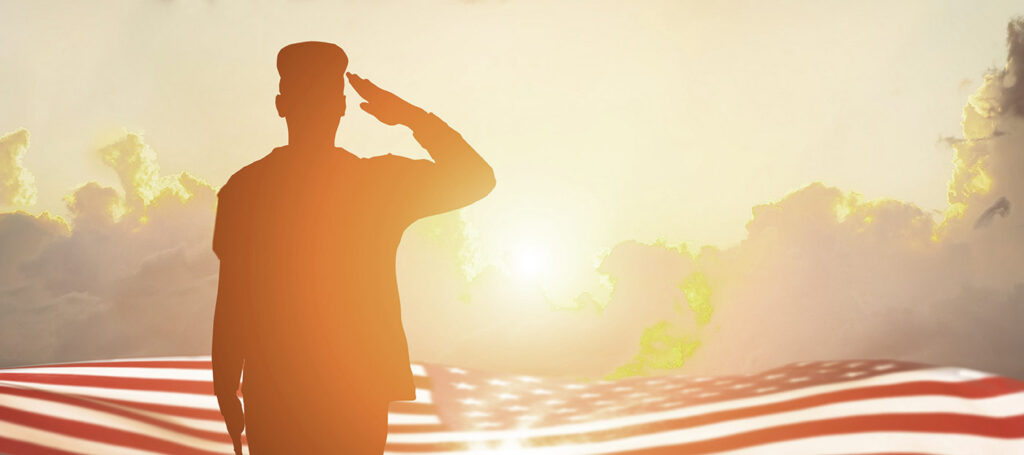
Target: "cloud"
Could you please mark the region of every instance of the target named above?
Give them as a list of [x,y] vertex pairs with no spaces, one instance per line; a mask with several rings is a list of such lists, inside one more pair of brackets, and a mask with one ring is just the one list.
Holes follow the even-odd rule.
[[995,203],[979,216],[974,225],[975,229],[986,226],[991,223],[994,216],[998,215],[1005,218],[1009,214],[1010,208],[1009,201],[1004,197],[1000,197]]
[[29,206],[35,204],[37,197],[34,177],[23,165],[23,157],[29,145],[29,132],[23,128],[0,137],[0,205]]
[[[574,308],[553,300],[544,287],[522,279],[499,264],[480,264],[472,229],[458,211],[414,223],[404,236],[397,263],[406,332],[413,359],[529,374],[618,377],[676,371],[704,374],[751,371],[802,360],[882,357],[963,366],[1024,378],[1024,367],[1016,359],[1024,349],[1024,332],[1016,325],[1024,320],[1024,217],[1008,208],[1024,198],[1024,67],[1024,24],[1010,24],[1007,66],[986,75],[963,109],[963,137],[945,141],[954,151],[947,209],[938,215],[895,199],[865,200],[860,194],[815,181],[777,200],[753,207],[744,240],[729,249],[623,241],[609,248],[593,270],[594,286],[577,294]],[[208,354],[218,265],[209,247],[216,199],[213,187],[186,173],[162,176],[155,154],[138,135],[128,134],[98,151],[100,158],[119,176],[119,189],[86,182],[66,197],[70,219],[16,212],[0,214],[0,329],[0,365],[145,355]]]
[[[714,312],[707,326],[675,335],[677,340],[699,343],[680,370],[700,374],[754,371],[793,361],[852,358],[893,358],[970,367],[1024,378],[1024,365],[1016,360],[1024,349],[1024,333],[1017,326],[1024,317],[1024,218],[1009,209],[1012,201],[1024,200],[1024,117],[1021,86],[1024,75],[1024,21],[1010,24],[1008,65],[985,76],[982,86],[970,97],[963,111],[963,137],[949,141],[954,151],[952,178],[948,190],[949,206],[938,220],[914,205],[891,199],[865,201],[857,194],[814,182],[774,202],[753,207],[746,238],[736,246],[723,250],[705,248],[694,260],[694,270],[707,275]],[[660,256],[673,250],[663,246],[663,251],[638,260],[634,275],[662,265]],[[664,279],[654,299],[665,300],[675,291],[666,286],[681,275]],[[681,344],[663,346],[658,352],[663,355]],[[653,296],[637,294],[626,301]]]
[[[1021,21],[1011,24],[1008,64],[990,73],[964,106],[963,137],[947,141],[954,151],[948,208],[936,215],[906,202],[885,198],[866,201],[862,195],[815,181],[771,203],[753,206],[745,240],[730,248],[704,247],[693,253],[688,247],[625,241],[613,247],[597,269],[613,289],[607,297],[581,293],[575,310],[555,310],[541,290],[527,288],[497,267],[489,267],[467,283],[438,279],[458,276],[436,268],[417,285],[406,280],[403,302],[411,348],[420,358],[497,370],[561,375],[617,377],[679,371],[701,374],[750,372],[800,360],[859,358],[894,358],[974,368],[1024,378],[1024,367],[1017,359],[1024,350],[1024,333],[1017,325],[1024,320],[1024,218],[1009,209],[1011,201],[1024,200],[1024,116],[1021,106],[1024,48]],[[438,252],[423,251],[414,255],[420,263],[404,265],[406,275],[427,269]],[[454,290],[465,287],[472,298],[459,304]]]
[[209,351],[218,264],[210,249],[216,198],[214,188],[187,173],[162,177],[155,156],[139,135],[129,133],[100,150],[101,157],[123,182],[120,190],[90,182],[80,186],[64,198],[70,214],[68,221],[45,213],[38,216],[23,212],[0,213],[0,245],[5,253],[0,259],[0,341],[0,366],[129,356],[199,354]]

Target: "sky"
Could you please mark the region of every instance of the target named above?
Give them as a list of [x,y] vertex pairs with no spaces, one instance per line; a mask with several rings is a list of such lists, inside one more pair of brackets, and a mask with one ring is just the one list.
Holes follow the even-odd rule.
[[[734,370],[811,357],[879,355],[966,363],[1023,376],[1006,358],[1023,344],[1000,325],[1021,303],[1020,277],[1004,256],[1024,245],[1013,206],[1021,172],[1014,106],[1014,70],[1007,65],[1007,22],[1023,11],[1017,2],[643,2],[481,0],[414,2],[127,2],[104,8],[78,2],[31,2],[0,19],[0,58],[13,69],[0,74],[0,201],[0,244],[14,252],[0,263],[0,308],[27,331],[43,320],[53,336],[30,346],[8,331],[7,365],[103,355],[203,353],[214,288],[217,264],[208,249],[216,190],[233,172],[286,142],[285,126],[274,110],[276,52],[287,43],[309,40],[333,41],[347,50],[351,70],[446,120],[493,166],[498,184],[490,196],[463,210],[422,221],[408,232],[398,259],[405,321],[413,354],[423,359],[552,374],[650,374],[667,369]],[[362,156],[390,153],[426,159],[406,130],[382,125],[352,108],[339,129],[338,144]],[[957,340],[932,341],[957,311],[974,311],[954,324],[957,336],[979,341],[984,359],[956,349]],[[1006,238],[977,240],[973,223],[1004,195],[1010,208],[985,219]],[[865,328],[825,343],[806,343],[844,317],[860,320]],[[163,331],[167,342],[142,342],[126,323]],[[494,365],[484,346],[523,359]],[[891,334],[908,323],[921,328],[902,339]],[[436,341],[445,332],[465,335],[447,344]],[[493,321],[512,321],[516,330],[493,328]]]

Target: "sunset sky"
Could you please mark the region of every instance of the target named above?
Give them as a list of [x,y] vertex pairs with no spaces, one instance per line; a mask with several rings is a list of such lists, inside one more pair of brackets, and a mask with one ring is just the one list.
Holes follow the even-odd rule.
[[[568,305],[590,292],[601,306],[625,297],[621,276],[642,273],[637,299],[667,301],[623,329],[538,313],[529,338],[603,336],[599,330],[621,333],[628,353],[578,369],[594,375],[628,361],[647,330],[673,314],[671,293],[683,292],[692,309],[699,289],[741,300],[759,293],[737,270],[771,270],[778,280],[807,283],[814,267],[784,272],[774,249],[755,250],[755,207],[774,204],[801,189],[860,193],[864,200],[898,200],[900,210],[920,210],[931,222],[914,216],[910,225],[943,221],[955,168],[956,138],[972,139],[963,112],[972,94],[986,93],[985,76],[1007,65],[1007,22],[1024,11],[1018,1],[909,2],[487,1],[473,1],[289,2],[126,2],[101,6],[80,2],[25,2],[0,19],[0,57],[8,71],[0,72],[0,135],[27,130],[23,175],[32,175],[34,199],[0,198],[0,210],[53,214],[77,232],[89,201],[124,197],[109,224],[134,211],[124,175],[156,179],[139,184],[139,207],[156,203],[154,197],[183,171],[214,191],[235,171],[286,142],[285,122],[273,110],[278,78],[274,64],[277,50],[293,41],[320,40],[340,44],[350,56],[350,70],[444,118],[494,167],[498,184],[492,194],[456,215],[423,221],[421,237],[456,242],[438,250],[409,233],[400,256],[404,311],[412,352],[443,361],[487,362],[479,356],[423,347],[433,334],[424,309],[435,298],[495,302],[514,288],[521,303],[535,299]],[[0,265],[0,290],[15,314],[37,317],[33,304],[82,298],[109,310],[134,293],[120,289],[127,277],[147,276],[146,259],[176,254],[209,265],[206,241],[212,194],[203,209],[153,233],[159,247],[138,239],[102,260],[84,251],[62,273],[71,274],[125,259],[101,291],[65,283],[91,280],[62,275],[29,292],[30,272],[46,263],[47,240]],[[337,144],[363,157],[387,153],[427,158],[406,129],[382,125],[357,108],[358,96],[348,88],[349,112],[342,120]],[[906,282],[925,287],[944,272],[910,270],[907,281],[878,283],[881,277],[864,278],[887,304],[879,311],[903,314],[899,303],[918,297]],[[991,286],[997,301],[1023,277],[989,273],[996,263],[979,265],[949,287]],[[665,259],[645,259],[616,273],[596,272],[617,246],[664,249]],[[212,304],[210,275],[193,282],[201,290],[167,291],[166,297],[200,299],[191,317],[200,318]],[[462,277],[438,277],[426,272],[439,251],[458,256]],[[941,243],[933,253],[910,253],[906,262],[930,267],[959,246]],[[110,155],[112,148],[151,155],[153,169],[124,171],[134,155]],[[718,275],[695,254],[704,244],[724,251]],[[875,267],[863,262],[836,266],[835,284]],[[2,359],[10,363],[56,358],[50,346]],[[901,344],[892,356],[958,359]],[[824,281],[805,297],[824,301],[841,294]],[[699,317],[683,332],[712,349]],[[708,326],[730,334],[725,305]],[[995,193],[968,205],[974,217],[995,202]],[[1021,176],[1019,148],[1014,157],[1002,183]],[[838,240],[848,250],[893,251],[879,242],[864,248]],[[679,265],[668,285],[646,283]],[[805,354],[834,357],[859,354],[838,349]],[[899,225],[878,235],[887,239],[910,232]],[[501,319],[508,308],[465,317]],[[12,234],[0,228],[0,246],[18,244]],[[71,197],[85,182],[96,182],[93,192]],[[1020,229],[1009,231],[1014,245],[1024,245]],[[125,228],[115,234],[135,239],[139,230]],[[102,311],[77,309],[109,323]],[[555,365],[555,357],[521,365]],[[824,259],[838,265],[846,256],[827,255]],[[80,356],[114,352],[99,347]],[[144,317],[134,310],[118,318]]]

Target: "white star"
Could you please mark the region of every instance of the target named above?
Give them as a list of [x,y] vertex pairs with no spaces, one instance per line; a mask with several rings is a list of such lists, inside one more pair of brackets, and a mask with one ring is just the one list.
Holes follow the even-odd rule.
[[474,425],[478,428],[489,428],[498,427],[501,425],[495,422],[481,422]]
[[522,415],[524,416],[519,416],[515,419],[522,421],[535,421],[540,419],[540,417],[532,415]]
[[853,372],[848,372],[842,375],[845,377],[851,378],[864,375],[867,373],[860,371],[851,371]]
[[794,377],[796,378],[792,378],[788,379],[788,382],[792,383],[803,382],[807,381],[811,378],[807,377]]
[[488,381],[489,384],[497,386],[505,386],[509,385],[509,382],[499,379],[492,379]]
[[584,393],[579,396],[582,398],[594,398],[600,396],[600,394],[598,393],[587,392],[589,393]]
[[613,388],[612,391],[617,392],[623,392],[633,390],[633,387],[629,386],[620,386]]
[[651,403],[665,400],[665,397],[662,397],[656,396],[654,397],[649,397],[642,400],[640,401],[643,403]]
[[586,387],[585,385],[581,384],[568,384],[564,386],[564,388],[572,390],[576,390],[585,389]]
[[453,374],[465,375],[467,373],[466,370],[464,370],[460,368],[455,367],[452,367],[448,368],[448,371]]
[[531,383],[537,383],[541,382],[541,380],[537,378],[528,376],[520,376],[518,379],[521,381]]
[[515,405],[507,407],[505,409],[510,412],[519,412],[523,411],[528,410],[528,408],[524,406],[518,405]]
[[473,406],[483,404],[483,401],[471,398],[468,398],[464,399],[457,400],[459,401],[465,405],[471,405]]
[[532,391],[533,394],[538,395],[550,395],[553,393],[549,390],[543,389],[536,389]]
[[766,375],[763,379],[770,380],[780,378],[785,376],[785,374],[779,373],[773,373],[775,374]]
[[502,393],[497,395],[497,397],[501,400],[518,400],[519,396],[514,394],[508,393]]
[[552,406],[557,405],[564,404],[568,401],[565,400],[557,399],[553,399],[543,402],[546,404]]
[[741,384],[737,384],[730,387],[732,389],[738,390],[741,389],[748,387],[749,387],[753,384],[742,383]]
[[774,386],[768,386],[770,387],[765,387],[756,389],[757,394],[758,393],[763,393],[775,390],[778,388]]
[[576,411],[574,408],[560,408],[555,411],[556,414],[561,414],[572,413]]
[[473,390],[477,387],[470,384],[464,382],[460,382],[458,383],[453,383],[456,388],[456,389],[463,390]]
[[895,368],[896,365],[892,363],[888,363],[879,365],[873,367],[873,369],[878,371],[882,371]]
[[718,395],[718,393],[716,392],[706,392],[698,395],[696,395],[700,398],[703,398]]

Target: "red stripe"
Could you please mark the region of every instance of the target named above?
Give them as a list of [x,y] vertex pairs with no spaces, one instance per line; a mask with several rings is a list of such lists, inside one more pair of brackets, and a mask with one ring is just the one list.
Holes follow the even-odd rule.
[[213,395],[213,388],[212,381],[201,381],[170,379],[101,376],[91,375],[29,373],[0,372],[0,380],[45,384],[83,386],[133,390],[155,391]]
[[0,405],[0,420],[55,433],[92,441],[151,451],[188,455],[194,454],[201,455],[218,454],[213,452],[203,450],[161,439],[104,426],[68,419],[54,417],[16,409]]
[[[127,377],[92,375],[41,373],[32,373],[0,371],[0,381],[4,380],[14,382],[60,385],[67,385],[160,392],[168,392],[213,395],[213,381]],[[416,376],[413,384],[418,388],[428,388],[432,385],[430,379]]]
[[[555,446],[563,444],[577,444],[605,441],[684,428],[689,428],[723,422],[805,409],[830,404],[877,398],[892,398],[931,395],[948,396],[970,399],[987,398],[1024,391],[1024,382],[1002,377],[990,377],[972,381],[953,383],[937,381],[919,381],[842,390],[773,403],[726,410],[679,418],[658,421],[584,433],[536,437],[523,440],[527,446]],[[452,450],[466,450],[469,446],[460,442],[444,443],[408,444],[389,446],[389,450],[408,452]],[[503,440],[495,439],[490,441],[482,440],[477,443],[484,444],[490,443],[501,444]]]
[[41,455],[75,455],[74,453],[46,447],[23,441],[14,440],[0,435],[0,453],[11,455],[20,455],[24,454]]
[[578,443],[603,441],[682,428],[687,428],[723,422],[802,410],[832,404],[882,398],[897,398],[919,396],[946,396],[970,399],[989,398],[1017,392],[1024,391],[1024,382],[998,377],[991,377],[972,381],[955,383],[932,381],[923,381],[886,385],[874,386],[830,392],[773,403],[720,411],[687,417],[635,425],[571,436],[532,438],[528,441],[533,445],[547,445],[572,441]]
[[127,360],[123,361],[105,361],[85,362],[61,364],[45,364],[11,367],[5,368],[12,370],[30,368],[65,368],[88,367],[120,367],[143,368],[163,368],[186,369],[211,369],[212,365],[210,360],[142,360],[136,361]]
[[137,409],[161,413],[168,415],[208,420],[222,420],[219,410],[181,406],[139,402],[126,400],[101,397],[85,396],[89,399],[136,408]]
[[757,430],[730,436],[689,443],[646,449],[639,449],[617,452],[638,455],[705,454],[738,449],[777,442],[820,436],[876,432],[908,432],[944,434],[962,434],[1004,439],[1024,438],[1024,415],[996,418],[947,413],[908,413],[904,414],[882,414],[844,417],[796,423]]
[[[16,388],[0,384],[0,394],[18,396],[61,403],[117,415],[174,431],[217,442],[230,443],[231,441],[225,430],[221,432],[213,432],[189,427],[169,422],[136,412],[72,395],[63,395],[41,390]],[[217,413],[217,420],[223,421],[219,413]]]

